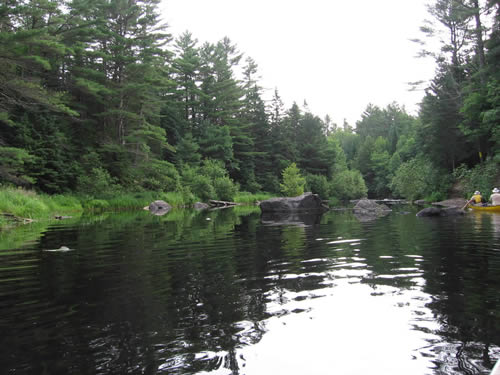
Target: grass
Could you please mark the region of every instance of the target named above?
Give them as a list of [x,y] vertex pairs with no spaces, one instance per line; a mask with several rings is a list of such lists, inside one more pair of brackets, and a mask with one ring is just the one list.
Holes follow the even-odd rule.
[[[182,207],[191,205],[197,199],[191,194],[184,194],[180,192],[130,192],[108,193],[96,197],[77,195],[46,195],[27,190],[7,187],[1,187],[0,192],[0,213],[6,213],[14,215],[14,220],[6,216],[0,215],[0,229],[5,229],[12,225],[16,219],[26,218],[36,220],[50,219],[57,215],[72,215],[73,213],[115,211],[135,209],[139,209],[149,205],[154,200],[164,200],[174,207]],[[258,193],[238,192],[234,199],[235,202],[248,205],[252,205],[274,196],[268,193]]]
[[51,196],[43,194],[38,194],[33,191],[11,188],[4,188],[0,190],[0,212],[12,214],[19,218],[39,219],[43,218],[47,218],[51,215],[67,213],[71,212],[82,211],[82,206],[80,202],[76,197],[59,195]]
[[121,210],[142,208],[149,205],[152,202],[156,200],[163,200],[172,206],[177,207],[181,207],[193,203],[192,197],[187,197],[181,193],[177,192],[139,192],[135,193],[120,193],[116,195],[105,194],[98,197],[99,198],[87,197],[82,197],[83,205],[83,209],[90,211],[117,211]]
[[238,203],[247,204],[254,204],[260,201],[261,201],[272,198],[276,196],[269,193],[256,193],[242,192],[238,192],[234,198],[234,202]]

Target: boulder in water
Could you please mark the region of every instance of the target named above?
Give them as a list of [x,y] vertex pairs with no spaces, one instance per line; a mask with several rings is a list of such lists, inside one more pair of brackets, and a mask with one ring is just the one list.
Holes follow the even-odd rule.
[[389,207],[383,204],[378,204],[372,200],[366,199],[362,199],[358,201],[353,209],[354,214],[357,219],[361,221],[369,221],[386,215],[392,211]]
[[262,213],[285,212],[325,212],[328,208],[323,205],[322,201],[318,195],[308,192],[296,197],[291,197],[273,198],[260,202],[260,208]]
[[166,214],[172,208],[169,204],[162,200],[157,200],[149,204],[148,210],[149,208],[149,210],[152,214],[160,216]]

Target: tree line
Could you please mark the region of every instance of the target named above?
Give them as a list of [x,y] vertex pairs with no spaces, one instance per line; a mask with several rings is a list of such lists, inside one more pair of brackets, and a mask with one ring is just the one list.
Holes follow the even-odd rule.
[[284,173],[297,192],[307,189],[327,198],[342,200],[367,196],[374,197],[437,198],[444,195],[457,177],[465,181],[465,189],[489,188],[498,170],[500,139],[499,1],[489,1],[481,6],[477,0],[436,0],[428,9],[434,21],[422,27],[422,35],[437,39],[440,31],[444,41],[439,51],[426,50],[423,39],[415,41],[423,45],[422,54],[437,59],[436,75],[425,91],[419,115],[411,116],[397,102],[382,108],[369,104],[354,128],[346,122],[341,126],[312,114],[306,103],[285,108],[277,88],[271,100],[264,101],[256,62],[239,51],[236,45],[227,37],[215,43],[201,43],[188,31],[174,38],[160,19],[158,8],[160,0],[6,0],[0,7],[0,184],[32,188],[49,193],[78,192],[91,195],[112,191],[176,191],[200,199],[230,199],[238,191],[284,193],[288,191],[283,182]]

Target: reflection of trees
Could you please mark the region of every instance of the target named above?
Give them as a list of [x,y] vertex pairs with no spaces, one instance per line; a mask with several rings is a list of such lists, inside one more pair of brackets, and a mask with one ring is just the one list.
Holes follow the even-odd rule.
[[489,355],[489,348],[491,344],[500,345],[500,334],[498,330],[500,323],[498,287],[500,280],[498,255],[489,250],[495,248],[494,238],[490,237],[488,230],[478,230],[489,226],[473,226],[469,220],[431,220],[433,228],[425,233],[419,241],[433,245],[423,251],[426,261],[423,266],[426,283],[425,291],[434,296],[433,301],[427,305],[434,313],[441,326],[439,332],[435,332],[449,342],[459,343],[456,350],[457,366],[473,366],[473,359],[482,358],[483,366],[490,369],[492,365]]
[[[241,329],[234,324],[241,321],[255,322],[255,326],[244,340],[259,341],[264,329],[259,324],[265,312],[265,300],[258,285],[253,285],[262,266],[253,242],[243,237],[255,237],[255,231],[243,230],[241,236],[232,235],[237,227],[254,227],[259,217],[246,212],[237,214],[235,209],[199,213],[183,209],[159,218],[146,213],[82,219],[80,227],[48,232],[40,240],[39,249],[56,248],[63,244],[77,250],[71,254],[42,254],[34,287],[29,292],[13,296],[8,302],[12,310],[2,310],[8,318],[0,320],[3,336],[0,340],[1,349],[9,347],[11,355],[0,360],[0,370],[28,368],[27,373],[67,373],[72,368],[81,373],[130,373],[141,367],[148,373],[155,373],[159,366],[180,360],[183,366],[174,365],[168,373],[190,373],[220,365],[219,359],[195,359],[194,354],[202,352],[226,353],[225,363],[237,374],[236,350]],[[35,321],[40,323],[40,328],[29,329],[29,339],[16,333]],[[13,308],[34,299],[25,309]],[[248,268],[246,262],[253,262],[256,266]]]
[[[323,287],[319,284],[331,270],[328,262],[302,262],[310,258],[362,257],[373,277],[365,281],[374,286],[382,282],[376,276],[398,273],[398,268],[415,266],[414,260],[404,255],[421,255],[425,261],[419,265],[426,282],[425,291],[436,297],[429,306],[442,324],[439,333],[446,342],[460,342],[457,352],[465,358],[477,358],[476,349],[484,352],[486,362],[488,345],[498,345],[499,297],[495,285],[499,285],[498,256],[485,251],[495,245],[461,221],[416,219],[414,215],[402,216],[391,215],[371,223],[360,223],[349,213],[331,213],[321,218],[321,225],[297,226],[262,226],[259,212],[229,209],[211,212],[175,210],[162,217],[141,213],[82,219],[79,225],[46,232],[40,240],[39,248],[57,248],[63,244],[78,250],[65,254],[40,254],[40,261],[31,280],[0,304],[2,308],[0,346],[11,354],[0,359],[0,373],[17,366],[20,373],[68,373],[72,369],[82,374],[105,373],[153,373],[186,374],[213,370],[225,365],[236,375],[240,370],[236,352],[240,347],[260,341],[266,330],[264,322],[270,315],[269,304],[279,304],[279,314],[288,313],[286,299],[295,292],[313,291]],[[338,238],[363,239],[354,247],[346,246],[341,256],[325,243]],[[393,287],[407,288],[414,286],[412,278],[387,280]],[[380,256],[393,255],[390,262]]]

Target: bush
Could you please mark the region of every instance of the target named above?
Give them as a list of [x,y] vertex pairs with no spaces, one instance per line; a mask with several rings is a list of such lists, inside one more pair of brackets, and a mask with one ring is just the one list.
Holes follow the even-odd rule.
[[283,182],[284,183],[280,184],[281,192],[286,196],[292,197],[300,195],[304,193],[305,178],[300,175],[300,171],[297,167],[295,163],[293,163],[285,169],[282,174],[283,176]]
[[92,168],[90,172],[86,175],[79,176],[77,180],[77,190],[82,193],[93,196],[111,191],[119,190],[119,185],[116,184],[116,180],[112,177],[110,175],[108,171],[100,167],[95,167],[97,168]]
[[261,181],[262,186],[262,190],[275,193],[279,193],[280,191],[280,181],[277,175],[272,173],[266,173]]
[[190,186],[194,194],[203,201],[206,201],[210,199],[216,199],[216,193],[211,181],[207,176],[202,175],[198,175],[193,178]]
[[222,162],[209,159],[205,159],[202,166],[198,168],[194,167],[183,166],[182,173],[182,186],[188,187],[197,197],[203,201],[206,201],[210,199],[232,200],[238,190],[238,186],[229,178],[228,173]]
[[310,174],[306,176],[306,182],[307,190],[313,192],[311,193],[317,194],[323,199],[327,199],[330,195],[330,186],[328,181],[326,177],[322,175],[316,175]]
[[335,198],[339,200],[344,201],[354,199],[362,198],[367,196],[367,188],[364,180],[359,170],[354,169],[352,170],[344,170],[334,176],[331,181],[330,186],[331,186],[330,195]]
[[456,181],[461,181],[463,186],[463,190],[465,198],[470,198],[470,197],[474,191],[478,190],[482,193],[484,198],[488,199],[491,194],[491,191],[494,186],[496,179],[499,174],[498,164],[493,158],[483,163],[477,165],[473,168],[469,169],[463,164],[456,168],[452,175]]
[[180,185],[180,176],[174,165],[166,161],[151,159],[129,170],[129,178],[135,189],[141,188],[146,190],[159,192],[162,191],[175,191]]
[[437,194],[441,194],[441,196],[445,196],[450,184],[450,178],[446,173],[434,167],[431,162],[423,157],[418,157],[402,164],[398,169],[390,185],[394,193],[410,200],[421,199],[433,195],[437,198]]
[[218,199],[228,201],[232,201],[238,189],[231,179],[226,176],[224,177],[220,177],[215,179],[214,184],[214,188]]

